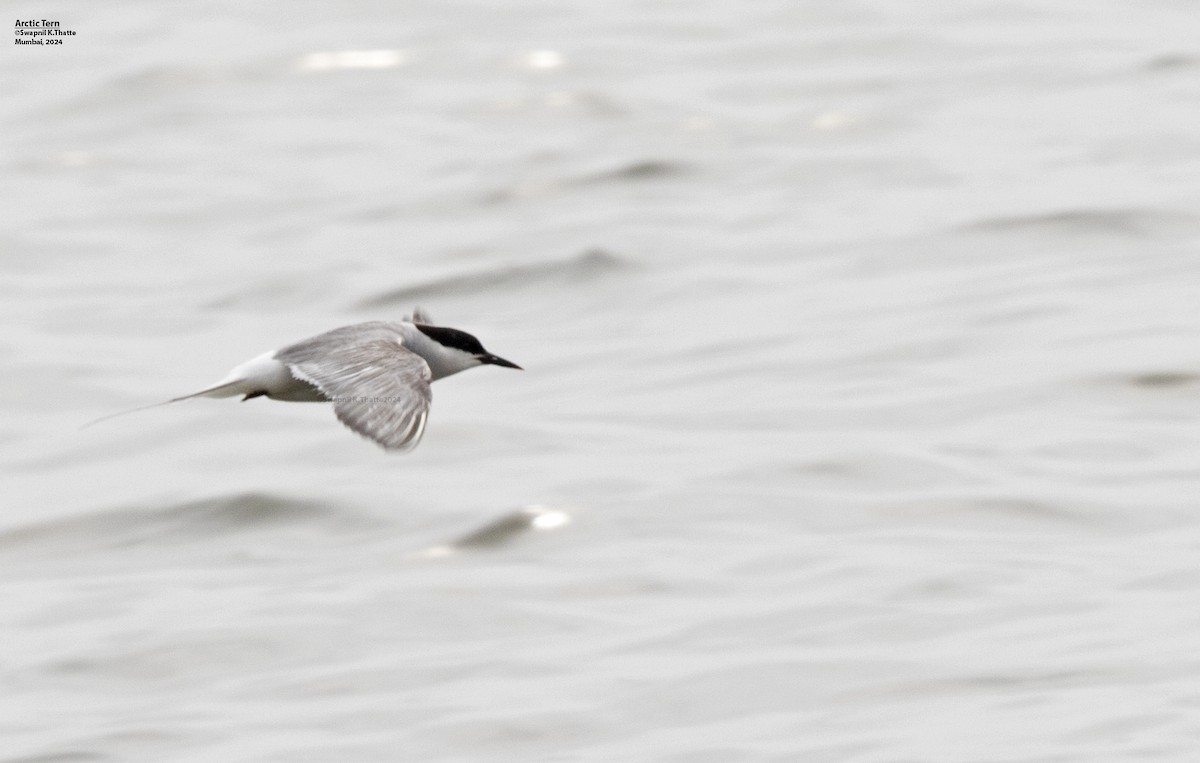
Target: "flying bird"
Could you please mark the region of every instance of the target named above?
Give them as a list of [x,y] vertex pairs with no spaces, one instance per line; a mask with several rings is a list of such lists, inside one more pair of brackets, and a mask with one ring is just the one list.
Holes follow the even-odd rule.
[[232,369],[224,379],[206,389],[149,406],[106,416],[91,423],[140,410],[199,397],[222,398],[241,396],[243,401],[258,397],[291,402],[332,402],[335,415],[346,427],[388,450],[403,451],[416,447],[424,432],[431,402],[431,382],[476,366],[489,365],[520,369],[518,365],[488,352],[475,336],[457,329],[434,325],[431,318],[419,308],[399,322],[373,321],[341,327],[263,354]]

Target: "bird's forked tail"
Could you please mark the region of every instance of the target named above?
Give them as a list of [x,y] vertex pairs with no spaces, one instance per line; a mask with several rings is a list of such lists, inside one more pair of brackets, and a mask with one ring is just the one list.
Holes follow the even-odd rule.
[[245,380],[241,379],[221,383],[197,392],[156,403],[125,410],[103,416],[81,425],[81,430],[110,419],[145,410],[199,397],[227,397],[236,395],[243,391],[237,386],[243,384]]

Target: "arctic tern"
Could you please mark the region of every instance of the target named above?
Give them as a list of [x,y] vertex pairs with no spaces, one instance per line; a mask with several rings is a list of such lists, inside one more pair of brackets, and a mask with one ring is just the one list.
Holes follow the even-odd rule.
[[[402,451],[416,447],[424,432],[431,401],[431,382],[476,366],[489,365],[520,369],[518,365],[488,352],[475,337],[461,330],[434,325],[430,317],[419,308],[399,322],[372,321],[341,327],[263,354],[232,369],[225,378],[206,389],[133,411],[200,397],[219,398],[242,396],[243,401],[262,396],[276,400],[294,402],[332,402],[335,416],[351,430],[389,450]],[[132,412],[127,410],[96,421]]]

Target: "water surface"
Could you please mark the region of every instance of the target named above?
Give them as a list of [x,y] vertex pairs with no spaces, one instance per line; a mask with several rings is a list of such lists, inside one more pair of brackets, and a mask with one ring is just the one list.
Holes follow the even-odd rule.
[[[78,35],[54,50],[14,46],[2,55],[0,262],[0,468],[5,508],[0,517],[0,761],[405,761],[1190,761],[1196,745],[1200,611],[1198,272],[1200,179],[1195,14],[1189,3],[780,3],[446,4],[442,3],[151,7],[63,2],[51,11]],[[197,400],[77,429],[96,416],[201,389],[250,356],[347,322],[399,317],[418,304],[528,370],[479,369],[438,383],[425,440],[411,455],[388,455],[339,426],[325,406]],[[521,509],[530,505],[570,520],[541,531]]]

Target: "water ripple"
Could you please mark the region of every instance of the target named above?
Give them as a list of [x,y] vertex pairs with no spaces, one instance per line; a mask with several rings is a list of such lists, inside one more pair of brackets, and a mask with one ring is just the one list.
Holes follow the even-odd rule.
[[492,292],[498,289],[510,289],[596,280],[630,267],[625,260],[603,249],[589,249],[569,259],[484,269],[437,279],[419,284],[391,289],[358,302],[356,308],[367,310],[386,308],[409,308],[416,302],[438,298]]

